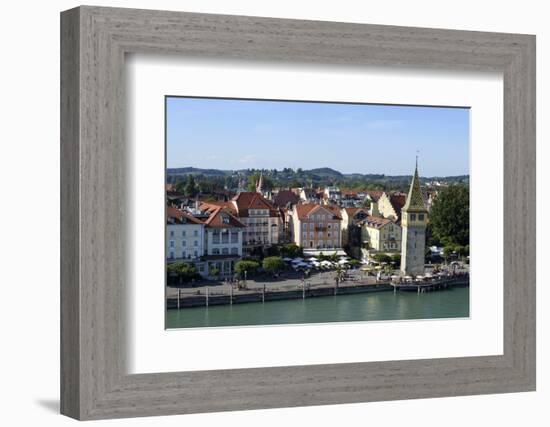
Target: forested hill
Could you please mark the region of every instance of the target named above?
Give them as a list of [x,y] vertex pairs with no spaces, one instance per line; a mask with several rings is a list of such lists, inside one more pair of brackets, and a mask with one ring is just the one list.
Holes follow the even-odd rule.
[[[285,168],[281,170],[269,169],[260,170],[256,169],[226,170],[193,168],[195,167],[185,167],[181,168],[167,168],[167,183],[176,183],[185,181],[190,174],[199,182],[209,181],[230,188],[238,187],[240,181],[255,182],[261,171],[265,187],[289,187],[312,186],[316,187],[330,185],[336,185],[347,188],[377,188],[387,190],[405,190],[410,183],[411,175],[362,174],[358,173],[344,174],[329,167],[311,169],[309,170]],[[469,175],[461,175],[459,176],[425,177],[421,177],[421,183],[437,181],[449,184],[469,184]]]

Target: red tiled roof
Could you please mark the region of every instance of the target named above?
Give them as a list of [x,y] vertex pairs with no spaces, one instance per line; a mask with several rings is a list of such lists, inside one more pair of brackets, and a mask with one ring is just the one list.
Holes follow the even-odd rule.
[[232,200],[232,201],[236,207],[236,212],[239,217],[249,217],[249,209],[269,209],[269,216],[278,216],[278,210],[264,197],[260,193],[254,192],[239,192]]
[[209,213],[215,210],[220,207],[230,211],[235,216],[237,212],[233,203],[229,201],[230,202],[220,201],[212,201],[210,202],[202,202],[199,206],[201,210],[205,210]]
[[310,215],[316,212],[321,209],[325,209],[334,215],[337,219],[341,219],[341,214],[340,216],[339,208],[336,206],[321,205],[313,203],[307,203],[305,204],[299,204],[295,206],[298,217],[300,220],[304,220]]
[[365,190],[364,192],[369,195],[372,200],[376,202],[377,202],[382,195],[383,193],[383,191],[379,190]]
[[[245,228],[246,226],[235,217],[228,209],[222,207],[218,207],[209,211],[210,215],[205,222],[207,227],[220,228]],[[228,218],[228,222],[224,222],[224,218]]]
[[344,209],[347,212],[348,216],[353,217],[359,212],[361,211],[368,215],[368,211],[365,208],[349,207]]
[[203,224],[200,220],[194,217],[190,214],[186,212],[169,205],[167,205],[166,210],[166,215],[167,219],[172,218],[176,223],[180,223],[189,222],[195,224]]
[[398,217],[399,218],[401,218],[401,210],[404,206],[406,202],[406,195],[402,194],[393,194],[389,196],[389,198],[390,202]]
[[289,203],[291,204],[295,204],[299,202],[300,198],[297,194],[290,190],[280,190],[277,194],[274,199],[274,204],[277,206],[282,207],[286,207]]
[[351,216],[355,215],[356,212],[362,208],[350,207],[346,207],[348,208],[344,208],[344,209],[349,216]]
[[381,217],[372,216],[368,216],[360,223],[363,223],[370,227],[379,228],[380,228],[385,225],[394,222],[389,219]]

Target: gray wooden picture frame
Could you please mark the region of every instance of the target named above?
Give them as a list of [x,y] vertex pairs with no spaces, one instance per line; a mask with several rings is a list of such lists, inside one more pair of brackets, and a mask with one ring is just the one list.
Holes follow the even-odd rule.
[[[298,406],[526,391],[535,390],[535,37],[531,35],[493,33],[173,12],[93,7],[82,6],[61,13],[61,413],[81,420]],[[503,355],[398,361],[127,375],[125,309],[126,263],[125,190],[126,186],[124,62],[126,53],[178,54],[190,57],[252,59],[355,66],[374,65],[461,70],[487,70],[503,72],[504,86],[504,315]]]

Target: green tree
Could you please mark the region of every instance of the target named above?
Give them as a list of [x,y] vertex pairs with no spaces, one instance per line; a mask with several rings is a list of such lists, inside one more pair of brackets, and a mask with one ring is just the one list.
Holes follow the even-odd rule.
[[281,249],[279,246],[275,245],[272,245],[268,247],[267,248],[265,252],[266,252],[267,256],[279,256],[281,253]]
[[376,254],[372,257],[376,262],[381,263],[388,263],[388,264],[392,262],[392,257],[386,254],[379,253],[381,254]]
[[401,262],[401,255],[399,254],[395,254],[391,255],[391,262],[396,266],[400,266]]
[[446,245],[469,245],[469,190],[467,186],[463,185],[452,185],[445,188],[438,194],[430,211],[429,219],[432,233],[434,238],[441,244]]
[[220,273],[220,269],[216,267],[213,267],[209,269],[209,274],[211,277],[218,278],[218,277]]
[[260,266],[258,262],[250,260],[239,260],[235,265],[235,271],[237,275],[241,278],[245,278],[244,277],[245,270],[247,273],[247,277],[248,277],[255,274]]
[[262,187],[264,191],[269,191],[273,188],[274,184],[272,179],[264,174],[259,172],[255,172],[248,176],[247,189],[249,191],[255,192],[261,174],[262,178]]
[[187,180],[186,184],[184,188],[184,195],[187,197],[194,197],[197,193],[197,187],[195,181],[195,180],[192,174],[188,174]]
[[168,264],[167,269],[168,275],[176,279],[177,285],[182,286],[200,278],[195,266],[189,263],[179,262]]
[[361,262],[359,260],[355,259],[352,259],[349,261],[349,265],[354,268],[355,268],[361,265]]
[[276,274],[277,273],[284,268],[284,263],[281,257],[277,256],[270,256],[272,257],[268,257],[264,258],[262,266],[264,270],[272,274]]
[[285,244],[280,250],[281,255],[292,258],[299,257],[303,257],[303,249],[295,244],[293,243],[288,243],[290,244]]
[[344,267],[340,265],[337,265],[334,272],[334,277],[336,284],[338,284],[342,282],[345,277],[346,272],[345,271]]
[[447,244],[443,249],[443,256],[446,262],[447,262],[449,258],[452,254],[456,252],[456,245],[451,244]]

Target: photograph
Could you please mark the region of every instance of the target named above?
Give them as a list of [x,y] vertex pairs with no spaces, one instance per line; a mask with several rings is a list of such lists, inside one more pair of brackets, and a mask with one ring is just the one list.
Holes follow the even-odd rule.
[[468,318],[470,314],[470,192],[470,108],[461,106],[400,105],[292,100],[219,98],[166,95],[165,100],[165,267],[165,283],[151,286],[165,286],[165,329],[279,325],[297,325],[342,322],[386,321]]

